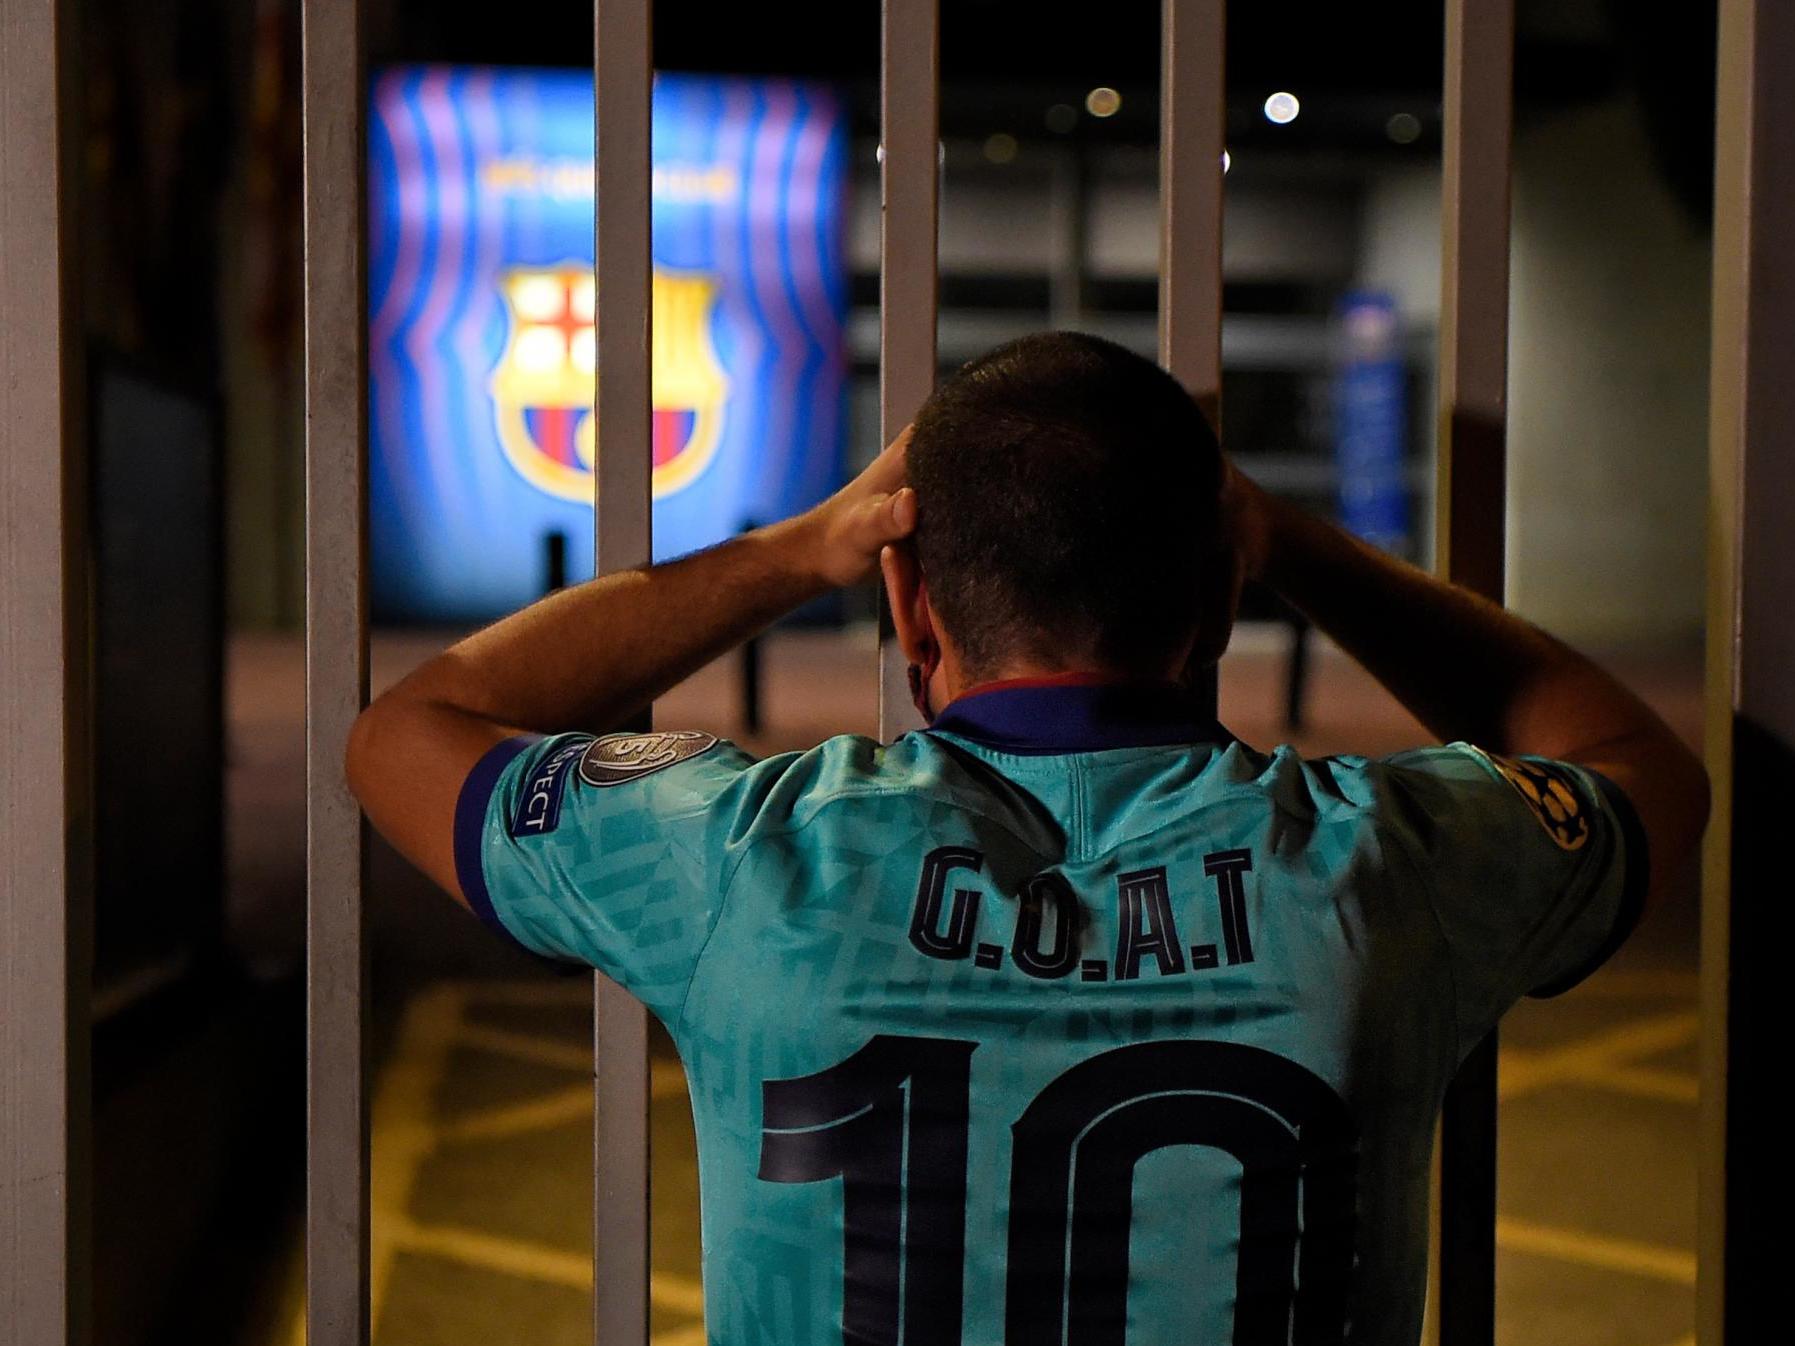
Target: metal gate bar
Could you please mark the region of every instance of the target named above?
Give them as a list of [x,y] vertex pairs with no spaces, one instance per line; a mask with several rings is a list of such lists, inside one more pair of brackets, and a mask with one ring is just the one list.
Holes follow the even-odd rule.
[[[596,573],[601,574],[648,564],[651,554],[651,16],[648,0],[594,0],[595,166],[595,245],[596,439],[594,463]],[[648,1330],[650,1132],[647,1011],[613,981],[594,972],[594,1333],[604,1346],[646,1342]],[[633,728],[648,728],[647,715]]]
[[366,833],[360,809],[344,779],[344,748],[352,723],[367,701],[366,481],[365,62],[360,0],[305,0],[302,9],[302,67],[304,264],[307,917],[307,1321],[309,1346],[366,1346],[370,1336],[369,1175],[366,1019],[368,972],[364,909]]
[[88,1062],[92,900],[88,605],[85,452],[75,221],[78,127],[69,74],[77,36],[72,6],[56,0],[8,0],[0,10],[0,1340],[82,1346],[90,1337],[90,1074]]
[[[1447,578],[1501,603],[1504,597],[1505,462],[1514,0],[1447,0],[1444,78],[1444,137],[1442,171],[1442,291],[1439,356],[1438,493],[1436,499],[1436,569]],[[1439,1208],[1439,1339],[1442,1346],[1489,1346],[1494,1341],[1496,1177],[1496,1034],[1492,1031],[1463,1063],[1446,1096],[1441,1129]]]
[[1160,363],[1185,386],[1220,431],[1223,189],[1223,157],[1225,146],[1225,0],[1162,0],[1160,149],[1159,154],[1160,230],[1158,341]]
[[1704,850],[1701,944],[1701,1165],[1698,1210],[1697,1334],[1704,1345],[1773,1337],[1782,1314],[1783,1242],[1772,1233],[1786,1218],[1785,1144],[1780,1111],[1765,1098],[1785,1059],[1787,906],[1759,876],[1782,871],[1781,834],[1795,798],[1795,645],[1788,614],[1795,609],[1795,551],[1788,542],[1787,509],[1795,494],[1795,397],[1787,375],[1795,330],[1795,123],[1789,99],[1795,84],[1795,11],[1780,0],[1721,0],[1719,10],[1710,404],[1706,760],[1714,799]]
[[[938,223],[940,173],[938,0],[883,0],[881,52],[880,417],[882,443],[889,444],[917,412],[934,387],[937,361]],[[879,595],[879,734],[883,741],[921,724],[908,695],[905,659],[895,639],[882,586]]]
[[[1160,224],[1158,315],[1158,359],[1191,393],[1219,435],[1221,424],[1222,360],[1221,356],[1224,151],[1226,126],[1225,49],[1226,0],[1162,0],[1161,89],[1159,164]],[[1193,690],[1210,716],[1217,714],[1218,670],[1210,667]]]

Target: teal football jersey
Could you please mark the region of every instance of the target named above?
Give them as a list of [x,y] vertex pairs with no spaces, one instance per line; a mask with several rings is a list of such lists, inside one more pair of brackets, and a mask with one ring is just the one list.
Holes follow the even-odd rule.
[[1538,757],[1493,755],[1463,741],[1372,758],[1258,751],[1193,712],[1178,688],[1056,678],[979,690],[888,746],[854,735],[762,761],[706,734],[564,735],[502,744],[468,778],[457,812],[457,861],[464,891],[485,919],[538,955],[597,967],[642,999],[672,1033],[689,1079],[698,1137],[707,1335],[718,1346],[902,1346],[1417,1341],[1424,1299],[1430,1150],[1443,1091],[1464,1056],[1519,997],[1566,989],[1608,955],[1635,921],[1646,880],[1645,844],[1625,795],[1595,771]]

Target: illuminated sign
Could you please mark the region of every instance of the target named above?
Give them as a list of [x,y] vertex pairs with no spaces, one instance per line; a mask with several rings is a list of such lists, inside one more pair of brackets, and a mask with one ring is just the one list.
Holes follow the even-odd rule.
[[1399,317],[1393,298],[1383,293],[1354,291],[1346,295],[1339,306],[1340,353],[1335,374],[1335,452],[1339,475],[1339,515],[1342,526],[1380,547],[1406,555],[1411,545],[1409,486],[1407,478],[1407,373],[1401,346]]
[[[591,574],[596,296],[592,277],[593,105],[590,72],[402,66],[375,79],[370,124],[370,482],[374,612],[382,619],[462,621],[500,614],[541,594],[550,537],[561,536],[570,580]],[[839,484],[844,463],[846,275],[842,239],[848,129],[841,104],[830,91],[800,82],[658,75],[653,97],[652,472],[654,556],[664,560],[809,506]]]

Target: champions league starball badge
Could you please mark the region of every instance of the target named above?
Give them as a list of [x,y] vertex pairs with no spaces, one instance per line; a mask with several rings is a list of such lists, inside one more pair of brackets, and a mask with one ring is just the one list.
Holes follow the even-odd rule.
[[625,783],[698,755],[715,746],[719,740],[713,735],[697,731],[664,731],[639,734],[614,734],[601,737],[590,744],[580,762],[579,778],[590,786],[607,787]]
[[1514,759],[1479,749],[1480,753],[1516,790],[1559,847],[1568,851],[1580,849],[1587,841],[1590,833],[1589,824],[1575,790],[1561,778],[1557,770],[1535,762]]

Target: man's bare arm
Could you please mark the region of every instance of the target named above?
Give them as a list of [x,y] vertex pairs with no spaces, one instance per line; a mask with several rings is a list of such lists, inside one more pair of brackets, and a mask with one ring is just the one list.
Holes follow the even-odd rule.
[[1709,807],[1708,780],[1700,760],[1648,706],[1599,666],[1543,630],[1492,602],[1379,550],[1291,504],[1271,498],[1230,465],[1228,490],[1246,568],[1306,614],[1442,741],[1465,739],[1497,752],[1534,754],[1583,764],[1615,780],[1635,807],[1648,840],[1654,896],[1699,842]]
[[430,877],[462,901],[453,858],[453,813],[461,784],[486,750],[516,733],[615,729],[679,681],[796,607],[833,588],[866,579],[882,546],[907,535],[915,525],[914,494],[904,487],[902,437],[849,486],[808,513],[668,564],[620,572],[550,596],[450,647],[380,696],[356,721],[346,748],[349,784],[379,832]]

